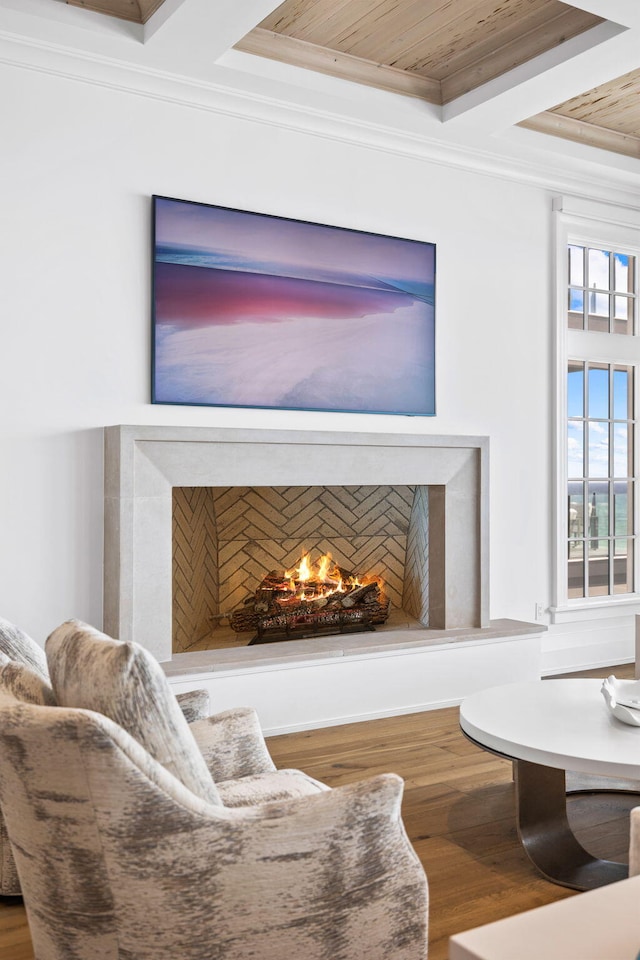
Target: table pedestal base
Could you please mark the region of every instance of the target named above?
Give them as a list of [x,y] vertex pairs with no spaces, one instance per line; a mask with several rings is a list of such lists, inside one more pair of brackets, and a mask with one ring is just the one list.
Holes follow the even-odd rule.
[[565,771],[522,760],[514,760],[516,792],[517,827],[521,842],[531,862],[546,878],[557,884],[583,891],[593,889],[628,877],[628,868],[625,864],[595,858],[584,849],[575,837],[568,821],[566,803],[567,801]]

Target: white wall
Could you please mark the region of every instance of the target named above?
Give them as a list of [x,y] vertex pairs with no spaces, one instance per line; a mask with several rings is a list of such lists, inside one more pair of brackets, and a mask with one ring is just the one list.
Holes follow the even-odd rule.
[[[16,621],[41,641],[61,620],[73,616],[102,624],[102,426],[122,423],[478,434],[491,437],[491,616],[533,621],[536,601],[549,605],[551,582],[551,190],[280,126],[1,64],[0,131],[0,287],[2,299],[0,438],[2,453],[0,476],[0,615]],[[432,241],[437,243],[437,416],[431,419],[151,406],[149,402],[150,328],[150,195],[155,193]],[[590,654],[564,630],[546,638],[554,668],[591,663]],[[631,657],[631,620],[621,630]]]

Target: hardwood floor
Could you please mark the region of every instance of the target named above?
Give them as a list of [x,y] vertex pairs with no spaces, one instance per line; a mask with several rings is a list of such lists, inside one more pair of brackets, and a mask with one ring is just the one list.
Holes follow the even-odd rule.
[[[446,960],[448,937],[453,933],[575,894],[571,891],[549,883],[534,871],[518,842],[514,820],[511,764],[473,746],[459,732],[457,707],[441,710],[333,727],[269,738],[269,747],[277,767],[297,767],[334,787],[386,771],[394,771],[405,779],[403,815],[406,828],[428,876],[430,892],[430,960]],[[628,810],[637,801],[629,797],[622,813],[607,800],[572,799],[570,818],[579,838],[594,854],[624,860],[628,842]],[[22,903],[0,899],[0,957],[4,960],[34,960]],[[603,676],[634,677],[632,664],[579,674],[583,676]]]

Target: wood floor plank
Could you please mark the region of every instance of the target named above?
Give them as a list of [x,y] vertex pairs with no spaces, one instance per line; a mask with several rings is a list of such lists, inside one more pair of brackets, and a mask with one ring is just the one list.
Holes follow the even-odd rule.
[[[277,766],[299,768],[334,787],[383,772],[394,771],[405,779],[403,816],[407,831],[428,876],[430,891],[430,937],[429,960],[447,960],[450,934],[577,894],[546,881],[535,871],[518,841],[514,813],[514,789],[511,764],[486,752],[466,740],[459,730],[457,707],[440,710],[349,724],[269,738],[269,748]],[[604,797],[591,801],[575,798],[570,801],[570,819],[581,842],[596,855],[624,858],[628,844],[628,811],[634,800],[617,805]],[[0,957],[4,960],[34,960],[23,905],[0,898]],[[613,672],[619,677],[633,677],[632,665],[590,671],[587,675],[603,677]]]

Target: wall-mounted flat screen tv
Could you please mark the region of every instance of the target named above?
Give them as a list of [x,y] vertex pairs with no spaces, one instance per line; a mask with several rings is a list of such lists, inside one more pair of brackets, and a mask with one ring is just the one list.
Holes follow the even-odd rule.
[[434,416],[435,412],[435,244],[431,243],[157,196],[153,197],[153,324],[152,399],[153,403]]

